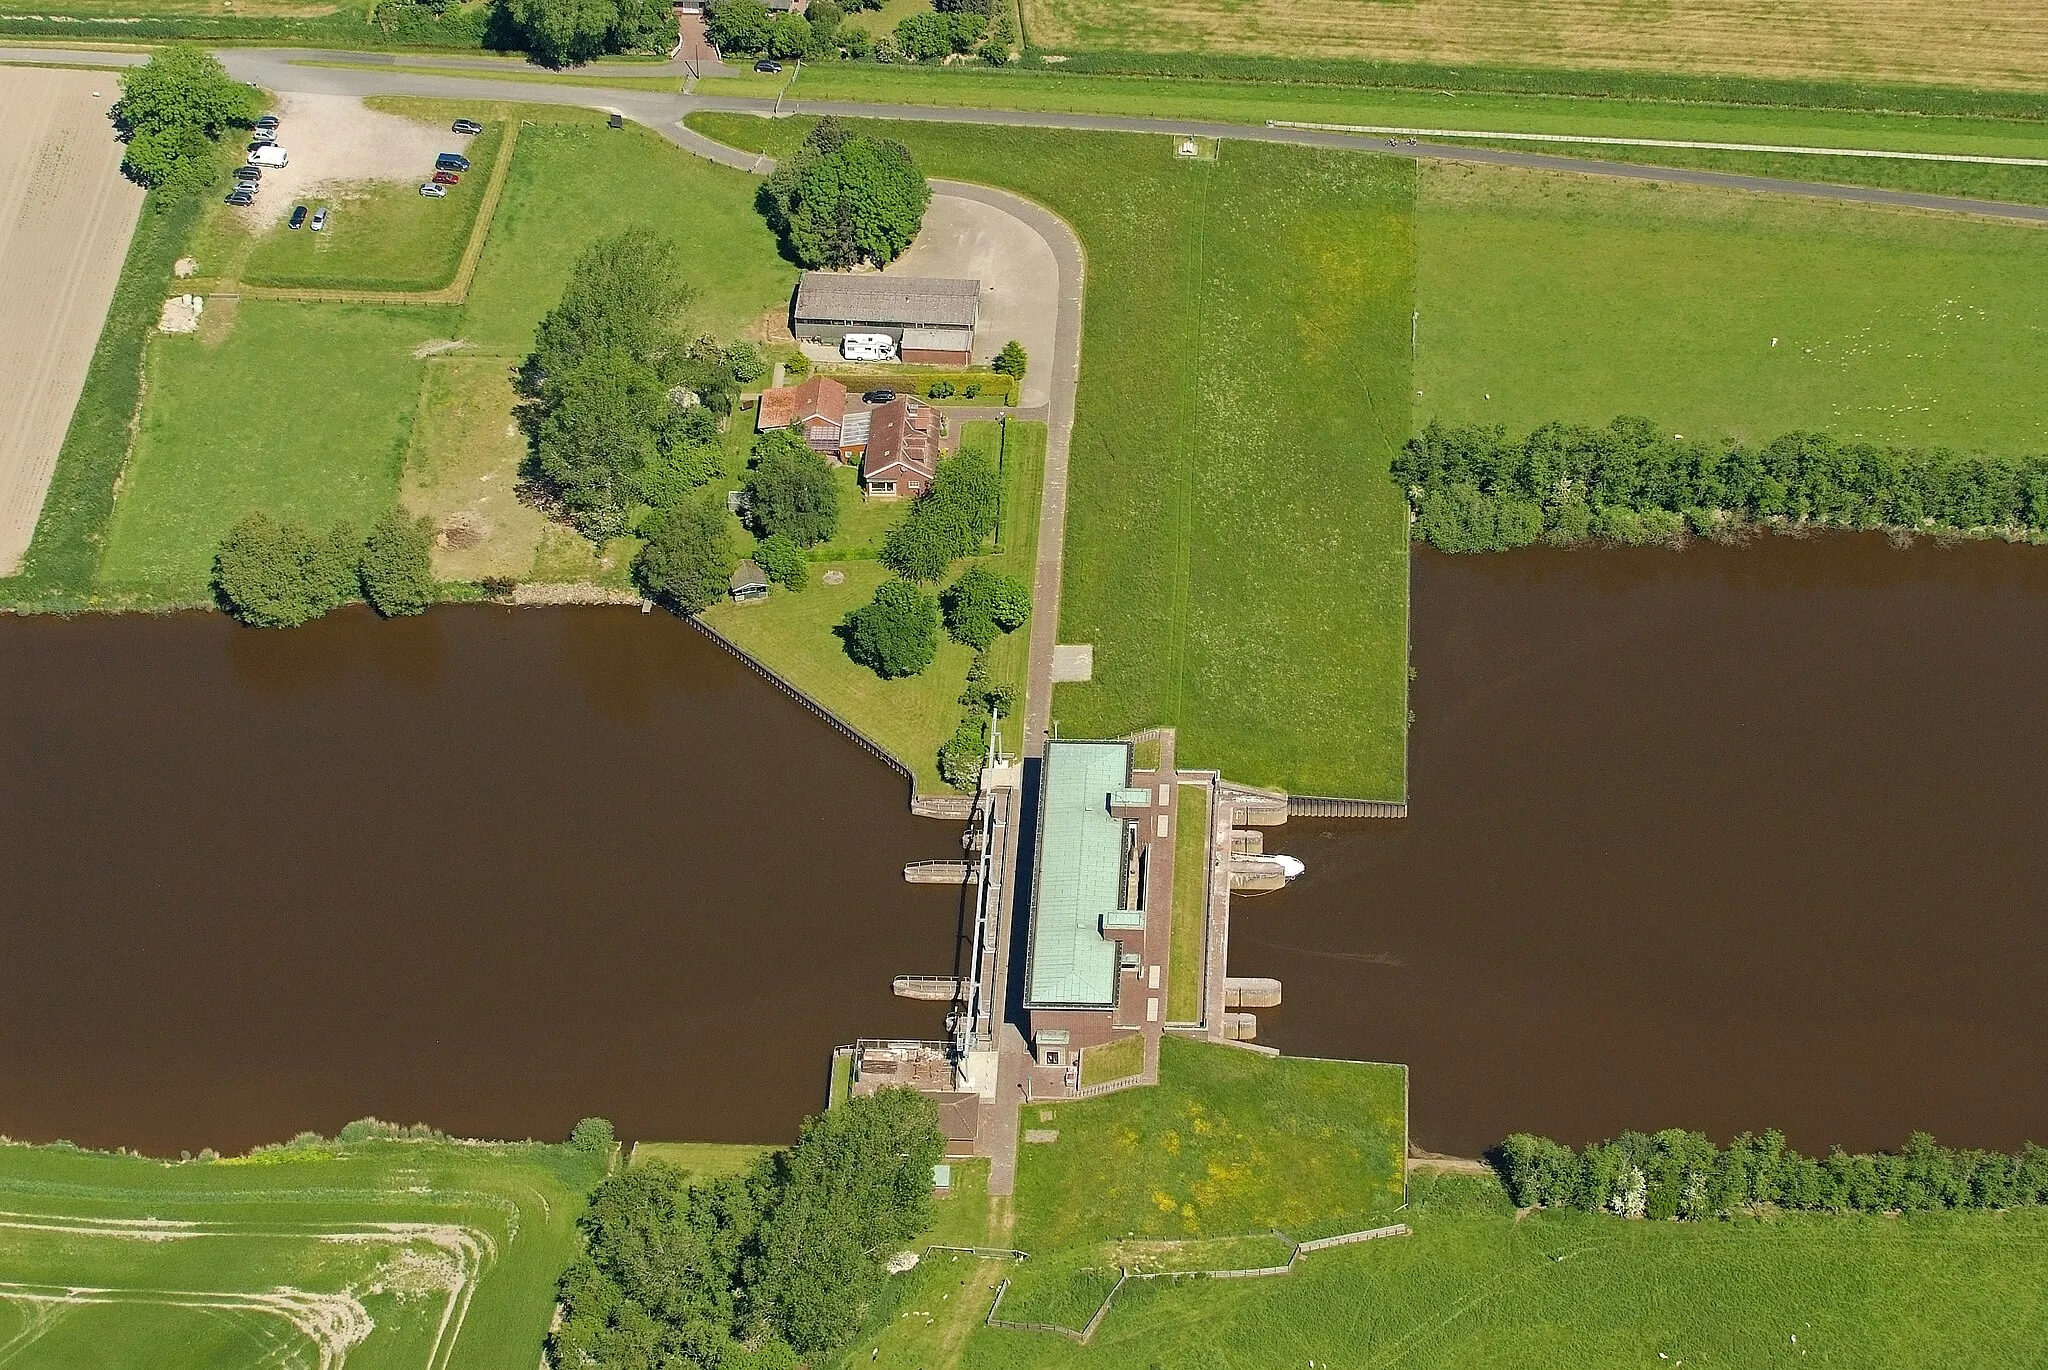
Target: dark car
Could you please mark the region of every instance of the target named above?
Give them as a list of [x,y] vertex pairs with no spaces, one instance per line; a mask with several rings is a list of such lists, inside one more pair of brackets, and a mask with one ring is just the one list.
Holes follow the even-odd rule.
[[482,130],[482,126],[479,122],[466,118],[455,120],[452,126],[452,131],[457,134],[472,136],[480,134]]
[[247,166],[242,166],[234,169],[232,176],[238,182],[254,184],[262,180],[262,171],[259,167]]
[[255,197],[253,192],[246,187],[238,187],[230,192],[225,198],[226,203],[237,206],[246,206],[252,204]]
[[295,207],[289,219],[288,226],[290,230],[298,230],[303,226],[308,214],[307,206],[300,205]]
[[434,183],[445,185],[454,185],[460,183],[460,174],[452,171],[444,170],[437,170],[431,178]]
[[265,115],[255,121],[253,127],[257,129],[274,131],[281,125],[278,117],[274,115]]
[[470,167],[469,159],[460,154],[444,152],[438,155],[436,162],[436,169],[449,171],[466,172]]
[[877,389],[866,392],[862,397],[865,402],[871,404],[886,404],[897,398],[897,392],[891,389]]
[[781,63],[768,59],[760,59],[754,65],[754,71],[767,74],[779,74],[782,70]]

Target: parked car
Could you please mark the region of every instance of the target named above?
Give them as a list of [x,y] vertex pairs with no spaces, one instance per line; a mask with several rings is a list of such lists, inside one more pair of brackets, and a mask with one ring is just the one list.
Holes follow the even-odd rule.
[[436,162],[436,169],[460,172],[465,172],[470,169],[470,160],[461,154],[444,152],[438,155]]
[[238,187],[225,196],[225,202],[231,205],[240,206],[246,206],[252,204],[255,197],[253,192],[245,187]]
[[313,214],[309,227],[311,231],[316,232],[323,231],[328,221],[329,211],[327,207],[322,207]]
[[250,183],[260,183],[262,176],[262,172],[260,168],[252,166],[242,166],[234,169],[232,175],[237,182]]
[[268,144],[252,149],[247,155],[246,164],[253,167],[268,168],[281,168],[288,165],[288,156],[284,148],[277,144]]
[[754,65],[754,71],[766,74],[779,74],[782,69],[780,62],[769,59],[760,59]]
[[254,121],[254,128],[275,130],[280,124],[279,116],[272,114],[267,114]]
[[892,389],[883,388],[866,392],[862,397],[864,402],[875,405],[886,404],[897,398],[897,393]]
[[250,146],[254,148],[276,143],[276,136],[274,131],[260,128],[252,132]]
[[460,182],[460,173],[444,170],[438,170],[433,174],[432,181],[437,184],[446,185],[454,185]]
[[300,205],[295,207],[288,222],[288,229],[297,230],[301,228],[307,218],[308,210],[306,206]]
[[455,120],[452,126],[452,131],[457,134],[472,136],[480,134],[482,130],[482,123],[466,118]]
[[444,198],[448,193],[447,188],[443,185],[429,182],[421,185],[418,193],[422,196],[434,198]]

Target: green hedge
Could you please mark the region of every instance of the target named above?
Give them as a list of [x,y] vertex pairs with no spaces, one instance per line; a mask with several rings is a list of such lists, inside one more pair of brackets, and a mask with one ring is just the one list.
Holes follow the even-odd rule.
[[[928,398],[933,384],[941,382],[952,385],[954,393],[938,402],[1010,406],[1016,405],[1018,383],[1015,378],[988,370],[939,371],[922,368],[886,371],[836,371],[826,367],[817,372],[840,382],[850,390],[892,389],[902,393]],[[969,383],[981,386],[980,396],[969,399],[960,393]]]
[[0,603],[23,609],[81,608],[92,593],[114,504],[115,487],[130,448],[131,426],[139,403],[145,345],[174,282],[174,267],[198,219],[204,194],[167,195],[152,191],[146,199],[64,443],[33,541],[20,574],[0,581]]
[[1448,552],[1498,551],[1542,541],[1563,545],[1596,537],[1627,544],[1675,542],[1692,533],[1722,537],[1758,523],[1849,529],[1976,532],[2032,539],[2048,535],[2048,455],[2014,457],[1841,441],[1825,433],[1794,431],[1762,445],[1680,438],[1640,416],[1621,416],[1604,428],[1553,422],[1515,439],[1496,426],[1431,424],[1396,458],[1392,473],[1414,511],[1412,537]]
[[1033,50],[1005,72],[1038,69],[1054,79],[1061,74],[1133,75],[1420,90],[1453,90],[1722,104],[1984,116],[2013,119],[2048,119],[2048,95],[2026,92],[1896,84],[1892,85],[1737,76],[1438,65],[1350,59],[1320,59],[1221,54],[1098,51],[1065,53],[1056,73],[1042,66],[1043,52]]
[[1518,1207],[1563,1207],[1656,1219],[1717,1217],[1765,1206],[1787,1209],[1871,1213],[1949,1209],[1996,1209],[2048,1203],[2048,1149],[2030,1144],[2017,1154],[1940,1147],[1926,1133],[1915,1133],[1899,1152],[1847,1153],[1837,1148],[1824,1158],[1807,1158],[1785,1145],[1782,1133],[1743,1134],[1721,1149],[1702,1133],[1671,1129],[1651,1135],[1633,1132],[1579,1150],[1526,1132],[1509,1136],[1491,1157],[1512,1202]]

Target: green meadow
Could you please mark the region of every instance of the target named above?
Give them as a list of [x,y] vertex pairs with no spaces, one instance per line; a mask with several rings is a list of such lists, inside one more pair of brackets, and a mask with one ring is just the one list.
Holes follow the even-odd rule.
[[298,1365],[430,1366],[447,1370],[536,1364],[548,1325],[554,1281],[576,1251],[582,1196],[602,1175],[601,1161],[560,1146],[381,1141],[342,1144],[311,1141],[226,1160],[178,1163],[52,1148],[0,1144],[0,1361],[50,1370],[144,1364],[163,1370],[235,1370]]
[[2048,237],[2035,228],[1812,200],[1618,182],[1491,167],[1432,165],[1423,170],[1416,208],[1416,296],[1420,313],[1415,418],[1486,422],[1521,430],[1555,418],[1602,424],[1618,413],[1644,413],[1688,436],[1767,438],[1800,426],[1872,441],[2015,452],[2048,449],[2048,397],[2037,383],[2048,363]]
[[[1385,471],[1409,430],[1410,217],[1414,169],[1406,160],[1226,143],[1220,161],[1177,162],[1167,138],[893,123],[929,172],[1018,190],[1061,214],[1081,236],[1089,261],[1078,410],[1072,445],[1061,641],[1094,644],[1095,680],[1056,691],[1053,716],[1067,736],[1114,736],[1165,723],[1180,728],[1180,757],[1244,781],[1311,793],[1390,798],[1405,795],[1406,512]],[[784,150],[804,133],[803,121],[695,114],[690,126],[739,146]]]

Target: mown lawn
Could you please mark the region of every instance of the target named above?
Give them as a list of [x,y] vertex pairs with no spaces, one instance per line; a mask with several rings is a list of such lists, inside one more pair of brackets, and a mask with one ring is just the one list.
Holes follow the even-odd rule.
[[743,1173],[760,1157],[776,1149],[767,1145],[689,1142],[664,1142],[642,1141],[634,1144],[629,1161],[630,1166],[657,1161],[663,1162],[686,1172],[698,1180],[716,1179]]
[[1536,1368],[1665,1367],[2012,1365],[2032,1363],[2048,1333],[2048,1216],[2037,1211],[1896,1218],[1803,1216],[1702,1224],[1655,1223],[1589,1215],[1536,1213],[1518,1222],[1490,1182],[1417,1178],[1414,1204],[1400,1214],[1414,1235],[1312,1254],[1289,1276],[1257,1280],[1128,1283],[1089,1348],[1044,1335],[978,1330],[961,1363],[976,1370],[1082,1365],[1111,1370],[1291,1365]]
[[2037,382],[2048,366],[2048,238],[2034,229],[1889,210],[1683,188],[1614,183],[1511,169],[1437,165],[1423,171],[1415,218],[1420,350],[1414,418],[1500,423],[1519,430],[1556,418],[1603,424],[1617,413],[1644,413],[1688,436],[1768,438],[1801,426],[1884,443],[1937,444],[2015,453],[2048,448],[2048,396]]
[[[1408,432],[1412,164],[1392,158],[1227,144],[1218,163],[1177,164],[1167,138],[892,123],[930,172],[1015,189],[1054,209],[1078,230],[1089,257],[1082,372],[1072,453],[1061,641],[1094,644],[1095,680],[1057,691],[1053,714],[1065,736],[1113,736],[1164,723],[1178,726],[1181,758],[1248,782],[1311,793],[1383,798],[1405,795],[1406,510],[1385,471]],[[691,126],[737,145],[778,150],[802,135],[801,121],[694,114]]]
[[1168,1037],[1162,1040],[1161,1083],[1078,1103],[1025,1105],[1024,1126],[1058,1130],[1058,1141],[1022,1147],[1017,1180],[1017,1247],[1036,1253],[1126,1237],[1177,1238],[1233,1236],[1279,1230],[1306,1237],[1364,1225],[1402,1200],[1406,1073],[1400,1066],[1263,1057],[1247,1051]]
[[146,395],[140,426],[115,505],[98,582],[105,597],[147,604],[208,603],[212,560],[220,539],[236,520],[254,509],[323,527],[345,517],[365,527],[395,502],[424,365],[412,352],[425,341],[448,336],[455,314],[449,309],[320,305],[244,300],[224,340],[157,334],[148,346]]
[[[767,600],[744,605],[725,602],[706,610],[702,618],[911,768],[921,793],[950,793],[937,771],[937,751],[957,728],[963,712],[959,700],[974,653],[942,634],[937,660],[920,675],[887,681],[849,659],[836,629],[846,614],[866,604],[890,573],[876,559],[851,554],[879,544],[882,533],[907,512],[907,504],[877,501],[861,504],[857,494],[844,494],[841,534],[822,550],[846,559],[813,561],[809,587],[796,593],[777,586]],[[1003,536],[999,549],[977,560],[1029,582],[1036,543],[1036,516],[1045,445],[1044,424],[1011,422],[1002,460],[1006,501]],[[1029,636],[1028,625],[999,639],[990,649],[990,677],[1022,690]],[[960,445],[997,456],[998,424],[978,421],[961,427]],[[754,540],[734,521],[734,541],[745,550]],[[1016,750],[1019,735],[1013,725],[1005,733],[1006,748]],[[844,575],[841,585],[823,583],[827,571]],[[735,464],[729,482],[737,485],[742,468]],[[949,580],[971,563],[957,561]]]
[[[348,1353],[365,1364],[493,1367],[535,1364],[549,1323],[554,1283],[579,1246],[574,1222],[602,1165],[563,1146],[368,1142],[279,1148],[232,1160],[181,1164],[52,1148],[0,1146],[0,1184],[9,1196],[0,1230],[0,1283],[56,1290],[105,1290],[104,1298],[52,1303],[0,1300],[0,1341],[13,1361],[56,1370],[114,1365],[220,1369],[328,1362],[306,1328],[368,1318],[367,1338]],[[159,1232],[196,1223],[204,1239],[134,1239],[145,1224]],[[454,1280],[465,1273],[475,1284],[466,1308]]]

